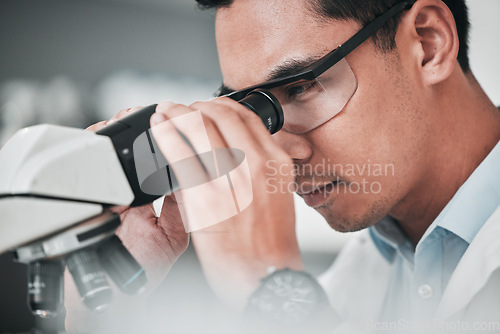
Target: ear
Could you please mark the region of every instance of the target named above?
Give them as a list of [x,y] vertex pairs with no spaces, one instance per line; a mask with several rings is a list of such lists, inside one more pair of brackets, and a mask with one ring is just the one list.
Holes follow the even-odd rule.
[[451,74],[457,62],[457,58],[459,47],[459,40],[455,21],[453,15],[448,7],[441,0],[418,0],[403,18],[400,27],[404,35],[398,37],[407,39],[403,44],[407,46],[411,52],[410,58],[419,72],[420,77],[424,86],[430,86],[446,80]]

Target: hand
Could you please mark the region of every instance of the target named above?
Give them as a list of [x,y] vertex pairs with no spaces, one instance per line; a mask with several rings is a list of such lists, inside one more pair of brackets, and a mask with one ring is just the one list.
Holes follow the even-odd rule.
[[[119,213],[122,223],[116,232],[124,245],[145,270],[148,281],[145,292],[137,297],[129,297],[120,292],[117,287],[112,285],[114,292],[112,308],[121,307],[120,312],[127,308],[136,315],[132,318],[137,319],[136,314],[145,302],[147,297],[163,280],[172,266],[181,254],[186,250],[189,240],[189,236],[184,229],[177,205],[171,196],[167,196],[164,200],[160,217],[156,216],[152,204],[136,208],[122,207],[113,208],[113,212]],[[65,291],[66,327],[68,331],[89,331],[93,329],[88,326],[98,327],[103,324],[99,322],[108,322],[111,314],[107,313],[102,316],[91,312],[83,305],[73,280],[67,271],[65,277]],[[89,127],[87,131],[97,131],[116,120],[123,118],[131,113],[141,109],[141,107],[122,110],[109,121],[100,122]],[[120,320],[125,320],[122,314]]]
[[[211,148],[235,148],[244,152],[249,165],[251,184],[246,190],[253,192],[253,200],[249,206],[236,215],[216,225],[191,233],[194,245],[206,276],[211,286],[219,297],[234,307],[243,308],[250,294],[258,287],[261,278],[266,276],[268,267],[303,269],[296,237],[293,198],[288,185],[294,181],[292,160],[267,131],[260,118],[238,103],[228,98],[219,98],[208,102],[200,102],[187,106],[165,102],[158,105],[156,112],[151,118],[152,132],[157,143],[166,160],[171,162],[193,154],[193,149],[197,152],[203,152],[207,150],[200,141],[200,134],[206,130]],[[218,199],[228,190],[211,184],[190,197],[181,192],[182,198],[177,197],[181,211],[189,212],[196,208],[196,212],[190,216],[211,216],[212,213],[227,209],[227,203]],[[182,183],[193,177],[207,182],[214,179],[210,169],[203,165],[204,161],[200,159],[198,166],[190,166],[190,174],[186,174],[184,170],[176,169],[175,164],[171,166],[182,187]],[[176,121],[195,111],[201,111],[204,129],[190,122]],[[234,184],[245,184],[236,179],[234,175],[230,177]],[[191,226],[200,223],[195,221],[183,222]],[[189,146],[179,133],[180,132],[190,141]]]

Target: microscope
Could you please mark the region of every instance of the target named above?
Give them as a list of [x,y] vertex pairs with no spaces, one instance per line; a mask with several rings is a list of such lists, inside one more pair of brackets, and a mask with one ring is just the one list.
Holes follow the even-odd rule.
[[[0,254],[9,251],[13,253],[14,260],[28,265],[28,304],[33,314],[42,318],[55,316],[64,300],[63,276],[66,265],[75,282],[83,303],[93,311],[105,310],[112,303],[112,291],[108,278],[124,293],[132,295],[140,293],[147,281],[147,274],[127,250],[115,233],[121,223],[119,215],[109,210],[116,206],[139,206],[147,204],[164,195],[168,195],[180,187],[169,165],[159,168],[155,157],[159,155],[159,150],[150,131],[150,118],[157,106],[151,105],[94,133],[80,129],[49,125],[39,125],[26,128],[17,132],[0,151]],[[279,131],[283,125],[283,111],[277,99],[266,90],[254,90],[239,102],[258,115],[271,133]],[[148,179],[149,184],[152,177],[163,185],[159,193],[157,188],[152,192],[144,187],[144,179],[138,176],[138,170],[154,171]],[[136,145],[139,137],[148,139],[139,141],[147,145]]]

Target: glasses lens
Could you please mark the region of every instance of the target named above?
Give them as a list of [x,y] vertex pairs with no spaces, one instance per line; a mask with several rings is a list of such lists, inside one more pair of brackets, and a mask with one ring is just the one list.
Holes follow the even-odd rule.
[[294,133],[299,134],[312,130],[328,121],[341,111],[356,91],[357,87],[357,81],[347,61],[344,58],[337,63],[313,81],[300,81],[287,85],[278,87],[270,90],[277,98],[283,107],[284,115],[284,124],[283,128],[287,131]]

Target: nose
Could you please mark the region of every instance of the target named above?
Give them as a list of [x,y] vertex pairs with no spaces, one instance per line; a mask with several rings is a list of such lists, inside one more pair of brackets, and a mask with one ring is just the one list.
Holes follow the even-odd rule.
[[303,136],[290,133],[282,129],[282,130],[273,135],[273,137],[278,144],[286,151],[295,162],[308,160],[311,156],[313,152],[312,147],[309,141]]

